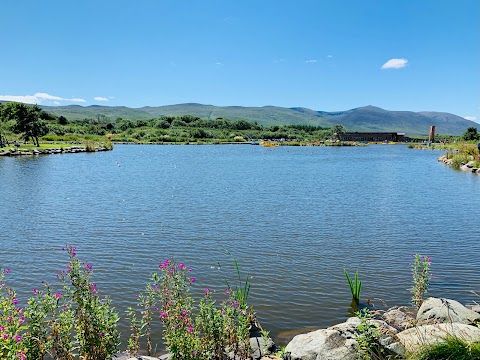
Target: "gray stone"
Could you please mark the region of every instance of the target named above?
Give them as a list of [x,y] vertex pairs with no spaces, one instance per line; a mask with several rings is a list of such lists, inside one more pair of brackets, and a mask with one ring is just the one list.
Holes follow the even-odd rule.
[[407,329],[415,325],[416,321],[415,317],[411,310],[406,307],[399,307],[397,308],[391,308],[381,315],[381,318],[389,325],[395,328],[400,331]]
[[272,354],[272,353],[276,348],[275,344],[271,338],[269,337],[265,339],[262,337],[251,337],[250,340],[250,345],[252,353],[252,359],[261,359],[263,356]]
[[480,328],[473,326],[457,323],[441,323],[443,324],[431,325],[424,325],[405,330],[397,334],[397,338],[399,339],[399,343],[403,345],[408,353],[414,354],[424,347],[440,342],[444,342],[447,337],[452,336],[462,339],[470,343],[476,341],[480,341]]
[[305,334],[301,334],[294,337],[290,343],[286,346],[285,351],[289,360],[321,360],[325,359],[334,360],[355,360],[359,359],[359,355],[355,347],[356,341],[352,338],[345,338],[338,330],[323,329]]
[[480,314],[480,305],[476,304],[475,305],[471,305],[470,307],[470,311],[471,310],[475,312]]
[[[358,317],[351,317],[346,322],[327,328],[295,336],[285,349],[290,360],[324,360],[322,359],[337,360],[344,359],[348,360],[359,359],[360,356],[356,347],[357,343],[356,338],[358,334],[357,328],[361,321]],[[370,319],[368,322],[376,325],[380,332],[380,343],[390,352],[398,354],[404,349],[400,344],[396,344],[393,337],[399,331],[382,320],[374,319]]]
[[439,298],[429,298],[424,301],[417,313],[417,322],[424,324],[447,323],[475,324],[475,322],[480,320],[480,314],[473,311],[467,308],[458,302],[454,300]]

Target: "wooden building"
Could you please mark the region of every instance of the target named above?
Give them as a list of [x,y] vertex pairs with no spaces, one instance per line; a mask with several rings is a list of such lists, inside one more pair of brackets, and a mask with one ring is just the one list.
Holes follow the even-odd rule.
[[406,141],[405,133],[389,132],[346,132],[340,135],[340,141],[375,142],[382,142],[386,141],[391,142],[402,142]]

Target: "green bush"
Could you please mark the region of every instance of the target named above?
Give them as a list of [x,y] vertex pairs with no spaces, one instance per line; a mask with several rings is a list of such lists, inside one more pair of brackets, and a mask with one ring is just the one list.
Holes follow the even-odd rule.
[[480,360],[480,341],[470,344],[464,340],[450,335],[445,341],[430,346],[422,350],[420,353],[413,357],[414,360]]
[[467,154],[463,153],[457,153],[452,156],[452,162],[451,164],[452,168],[459,170],[461,166],[465,164],[469,161],[469,157]]

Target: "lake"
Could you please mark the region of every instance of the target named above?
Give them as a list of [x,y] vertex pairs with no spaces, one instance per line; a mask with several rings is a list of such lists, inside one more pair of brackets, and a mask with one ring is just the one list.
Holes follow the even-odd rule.
[[[185,146],[117,145],[112,152],[57,155],[34,157],[0,158],[0,266],[10,268],[9,284],[17,289],[23,301],[43,279],[55,283],[55,274],[64,269],[68,258],[61,248],[70,243],[78,247],[78,256],[92,264],[100,293],[108,293],[122,316],[162,260],[173,257],[193,268],[195,291],[200,294],[207,287],[223,294],[226,279],[235,279],[233,256],[239,261],[242,273],[252,275],[250,300],[262,324],[274,337],[287,330],[326,327],[345,320],[349,313],[351,296],[342,270],[358,271],[364,283],[361,295],[362,301],[369,299],[377,306],[409,305],[411,284],[410,265],[414,252],[431,256],[433,277],[429,295],[452,298],[465,303],[480,300],[471,290],[480,291],[480,176],[453,170],[435,160],[443,152],[413,150],[401,145],[377,145],[365,147],[290,147],[268,148],[247,145]],[[126,336],[128,323],[122,319],[121,327]]]

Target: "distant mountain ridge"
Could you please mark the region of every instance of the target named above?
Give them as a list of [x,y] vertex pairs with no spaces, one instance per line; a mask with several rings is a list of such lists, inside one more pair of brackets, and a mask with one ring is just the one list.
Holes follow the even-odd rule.
[[192,115],[207,119],[213,119],[222,118],[232,120],[247,120],[263,125],[302,124],[326,127],[330,127],[336,124],[342,124],[348,131],[373,132],[403,132],[409,136],[428,135],[430,125],[436,126],[436,134],[461,135],[470,125],[478,128],[479,124],[450,113],[436,112],[389,111],[371,105],[343,111],[332,112],[318,111],[301,107],[288,108],[273,106],[254,107],[232,106],[219,106],[190,103],[154,107],[148,106],[140,108],[131,108],[123,106],[107,106],[93,105],[84,107],[79,105],[57,106],[41,106],[44,110],[71,120],[81,120],[85,118],[94,118],[98,115],[108,116],[113,122],[118,118],[134,120],[155,118],[165,115]]

